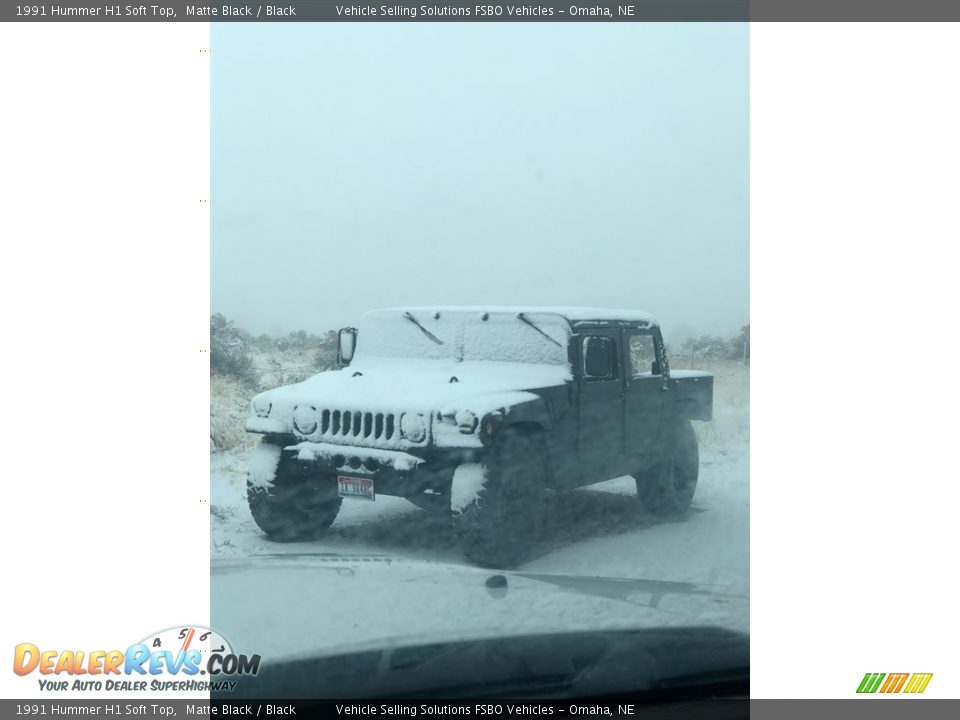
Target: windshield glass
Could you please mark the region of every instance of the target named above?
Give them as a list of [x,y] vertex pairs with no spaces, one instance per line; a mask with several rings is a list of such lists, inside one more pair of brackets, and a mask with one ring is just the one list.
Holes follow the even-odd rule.
[[366,314],[360,321],[356,357],[359,361],[366,357],[388,357],[464,361],[493,361],[547,364],[564,364],[568,362],[567,344],[570,334],[569,324],[563,317],[545,312],[499,311],[484,311],[478,308],[466,310],[410,308],[377,311]]

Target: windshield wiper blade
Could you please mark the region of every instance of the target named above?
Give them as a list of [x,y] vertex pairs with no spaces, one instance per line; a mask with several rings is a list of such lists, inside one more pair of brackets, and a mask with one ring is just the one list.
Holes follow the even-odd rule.
[[526,315],[522,312],[517,314],[517,318],[528,325],[556,345],[561,348],[563,347],[560,342],[553,338],[525,316]]
[[440,346],[445,343],[441,340],[428,330],[409,312],[404,312],[403,317],[414,323],[427,337]]

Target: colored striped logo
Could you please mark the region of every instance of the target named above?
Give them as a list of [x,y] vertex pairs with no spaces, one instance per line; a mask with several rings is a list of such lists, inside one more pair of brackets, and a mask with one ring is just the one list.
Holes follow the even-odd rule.
[[923,693],[932,678],[933,673],[866,673],[857,689],[856,693],[909,693],[914,694]]

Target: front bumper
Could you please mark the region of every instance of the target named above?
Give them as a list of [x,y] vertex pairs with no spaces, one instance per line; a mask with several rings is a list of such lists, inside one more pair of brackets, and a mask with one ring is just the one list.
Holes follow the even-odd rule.
[[284,450],[295,453],[298,461],[308,463],[316,463],[338,472],[364,471],[374,473],[381,470],[387,470],[399,473],[408,473],[425,461],[423,459],[402,451],[398,451],[312,442],[302,442],[296,445],[285,447]]
[[435,449],[428,457],[420,457],[401,451],[306,441],[284,447],[283,452],[285,456],[300,463],[305,470],[329,474],[373,479],[376,494],[410,497],[419,495],[429,490],[443,494],[448,492],[454,469],[459,463],[475,461],[480,451],[472,449]]

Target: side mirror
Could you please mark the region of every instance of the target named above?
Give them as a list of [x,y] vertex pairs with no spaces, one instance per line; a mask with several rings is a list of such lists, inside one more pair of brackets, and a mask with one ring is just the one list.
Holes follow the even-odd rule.
[[338,351],[337,356],[338,362],[342,365],[349,365],[355,353],[357,337],[357,329],[352,327],[341,328],[338,335]]
[[584,367],[585,375],[589,378],[608,378],[615,376],[615,344],[611,339],[603,337],[587,337],[584,342]]

